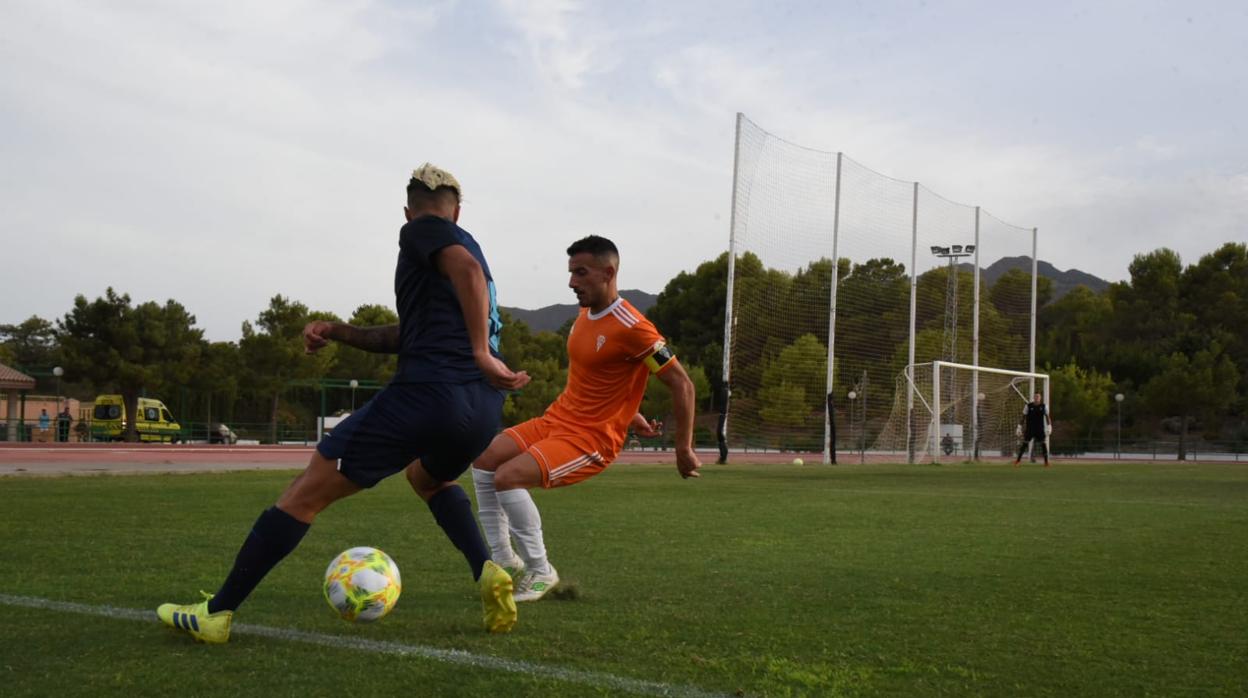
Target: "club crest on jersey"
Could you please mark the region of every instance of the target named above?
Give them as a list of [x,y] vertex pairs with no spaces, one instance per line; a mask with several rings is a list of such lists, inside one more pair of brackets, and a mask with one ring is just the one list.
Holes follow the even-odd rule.
[[606,341],[606,337],[602,335],[598,335],[596,342],[596,352],[599,351]]

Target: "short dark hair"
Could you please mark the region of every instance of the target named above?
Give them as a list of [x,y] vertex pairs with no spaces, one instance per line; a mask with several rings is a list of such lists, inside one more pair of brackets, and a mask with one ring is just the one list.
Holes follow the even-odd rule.
[[619,254],[616,245],[608,239],[595,235],[590,235],[574,242],[566,251],[569,257],[582,253],[590,253],[596,258],[601,259],[609,257],[613,257],[618,260]]
[[431,205],[460,204],[460,198],[458,190],[450,186],[442,186],[432,189],[418,179],[412,178],[407,185],[407,199],[409,208],[424,208]]

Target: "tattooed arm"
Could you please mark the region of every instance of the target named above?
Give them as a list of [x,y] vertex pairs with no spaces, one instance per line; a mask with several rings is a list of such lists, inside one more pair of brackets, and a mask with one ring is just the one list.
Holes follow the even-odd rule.
[[306,325],[303,332],[306,353],[311,354],[324,347],[332,340],[369,352],[394,354],[398,353],[400,345],[399,324],[369,327],[357,327],[346,323],[323,321],[313,321]]

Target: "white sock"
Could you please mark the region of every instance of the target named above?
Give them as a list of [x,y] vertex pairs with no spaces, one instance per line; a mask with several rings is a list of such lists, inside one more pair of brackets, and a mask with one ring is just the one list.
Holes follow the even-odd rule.
[[478,515],[485,534],[486,540],[491,550],[492,559],[501,564],[515,559],[516,555],[512,548],[509,532],[509,523],[507,514],[500,505],[499,498],[494,486],[494,472],[471,468],[477,503]]
[[550,570],[547,559],[542,532],[541,516],[528,491],[523,488],[497,492],[496,496],[510,522],[511,532],[515,536],[517,546],[528,570],[538,573],[548,574]]

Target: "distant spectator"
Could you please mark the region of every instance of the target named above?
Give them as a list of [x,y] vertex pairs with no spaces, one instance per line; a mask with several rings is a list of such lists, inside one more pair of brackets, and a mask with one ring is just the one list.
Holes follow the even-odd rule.
[[47,442],[49,439],[50,417],[44,407],[41,411],[38,421],[38,431],[37,440],[41,442]]
[[72,419],[71,410],[67,402],[64,409],[58,416],[58,433],[57,440],[61,442],[69,442],[69,438]]

